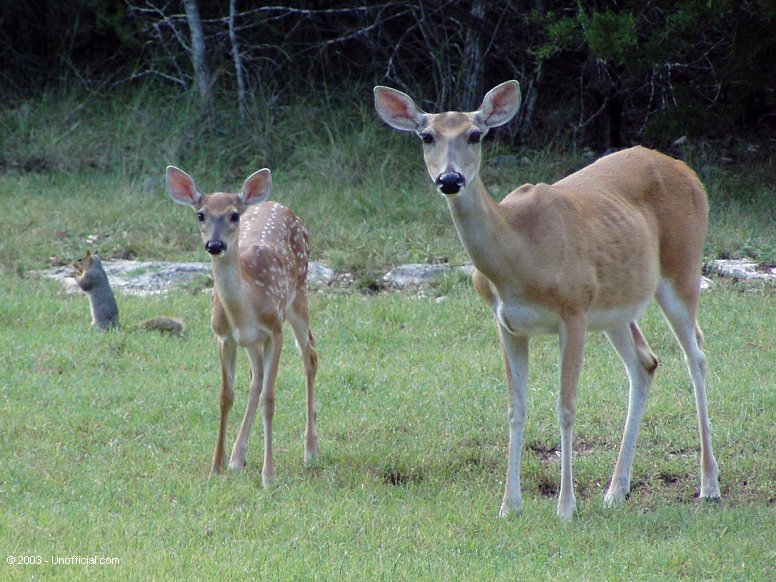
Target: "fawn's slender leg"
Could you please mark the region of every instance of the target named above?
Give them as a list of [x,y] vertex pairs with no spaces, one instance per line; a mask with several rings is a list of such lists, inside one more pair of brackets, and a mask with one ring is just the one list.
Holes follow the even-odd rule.
[[572,464],[573,450],[573,428],[576,412],[576,391],[580,374],[584,353],[586,326],[586,318],[583,313],[567,318],[561,323],[560,332],[561,361],[560,368],[560,391],[557,409],[557,416],[559,421],[561,434],[561,480],[557,514],[563,521],[572,520],[576,505],[573,480]]
[[621,358],[626,369],[629,380],[629,399],[627,416],[620,449],[611,482],[605,496],[605,505],[611,505],[624,501],[630,491],[631,470],[636,442],[640,424],[646,407],[647,398],[658,359],[651,352],[635,321],[615,329],[607,331],[606,336]]
[[230,469],[235,470],[242,469],[246,464],[248,441],[251,428],[259,402],[262,391],[263,371],[263,352],[261,346],[252,346],[246,350],[248,354],[250,362],[250,389],[248,402],[240,429],[232,451],[230,462]]
[[706,361],[702,348],[703,336],[695,317],[695,310],[687,305],[667,280],[662,280],[658,287],[656,297],[682,348],[693,385],[699,429],[701,449],[701,482],[700,497],[710,500],[718,500],[721,496],[718,480],[719,474],[718,465],[713,453],[711,441],[711,428],[709,419],[705,380],[706,376]]
[[218,339],[218,345],[222,374],[222,381],[220,397],[220,417],[218,435],[213,461],[211,474],[217,475],[222,473],[225,455],[225,442],[228,416],[234,401],[234,389],[236,358],[236,343],[230,340]]
[[260,395],[259,404],[262,412],[264,433],[264,460],[262,472],[262,483],[265,488],[270,487],[274,481],[275,475],[272,442],[272,430],[275,406],[275,382],[277,375],[282,344],[282,331],[278,329],[273,331],[271,336],[264,345],[264,361],[263,388]]
[[304,439],[304,463],[311,463],[319,454],[319,447],[316,426],[316,415],[314,393],[314,386],[318,363],[318,356],[315,348],[313,335],[309,327],[309,318],[307,298],[306,293],[299,293],[288,314],[288,319],[295,335],[297,345],[300,351],[306,378],[306,425]]
[[498,326],[505,362],[507,382],[509,397],[508,412],[509,434],[508,457],[505,490],[501,506],[499,512],[499,516],[504,517],[512,510],[519,511],[522,507],[521,485],[520,478],[522,442],[523,438],[527,407],[526,400],[529,345],[528,337],[512,335],[499,324]]

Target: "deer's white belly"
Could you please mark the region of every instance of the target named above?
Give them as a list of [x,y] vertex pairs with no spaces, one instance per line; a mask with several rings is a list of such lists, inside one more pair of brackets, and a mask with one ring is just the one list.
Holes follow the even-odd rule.
[[507,303],[500,301],[495,311],[495,315],[499,323],[505,330],[514,335],[530,336],[544,334],[558,334],[560,319],[558,314],[548,309],[517,301],[511,301]]
[[[560,314],[546,308],[514,300],[509,302],[500,301],[495,311],[495,315],[499,323],[505,330],[514,335],[529,336],[547,334],[559,334],[561,319]],[[606,309],[590,309],[587,314],[587,330],[602,331],[614,329],[637,319],[644,311],[650,302],[647,301],[636,305]]]
[[229,329],[227,334],[221,338],[233,341],[239,346],[246,347],[264,343],[268,340],[271,335],[269,331],[258,325],[251,326],[234,326]]

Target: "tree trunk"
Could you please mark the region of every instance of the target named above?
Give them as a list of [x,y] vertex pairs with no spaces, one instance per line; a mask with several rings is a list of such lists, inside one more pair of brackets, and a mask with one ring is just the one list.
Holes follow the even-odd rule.
[[529,80],[523,91],[523,103],[518,114],[518,122],[517,127],[518,134],[522,141],[529,138],[533,130],[533,124],[539,96],[539,87],[541,86],[542,72],[541,64],[539,64],[537,69]]
[[229,35],[233,60],[235,68],[237,84],[239,115],[241,120],[245,120],[247,108],[247,98],[242,60],[235,27],[235,22],[237,14],[236,5],[236,0],[230,0],[230,11],[228,24],[229,28]]
[[484,62],[482,52],[482,32],[480,27],[484,25],[485,7],[485,0],[474,0],[470,11],[470,15],[475,24],[469,26],[466,31],[463,57],[461,81],[462,85],[460,93],[462,100],[460,106],[465,110],[471,111],[479,105],[482,97],[484,78]]
[[191,37],[191,56],[194,72],[195,80],[198,90],[200,101],[200,110],[203,116],[209,117],[212,110],[212,99],[210,91],[211,85],[211,76],[207,61],[207,55],[204,34],[198,7],[196,0],[183,0]]

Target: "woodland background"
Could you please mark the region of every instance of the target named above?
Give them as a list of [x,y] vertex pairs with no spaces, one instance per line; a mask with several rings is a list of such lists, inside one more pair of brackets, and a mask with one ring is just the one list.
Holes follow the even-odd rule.
[[164,85],[198,93],[202,115],[212,129],[218,126],[219,110],[230,101],[245,119],[257,107],[280,109],[289,102],[324,101],[330,107],[346,106],[357,95],[368,102],[373,84],[388,84],[416,96],[428,110],[475,109],[487,88],[512,77],[520,81],[525,101],[518,118],[506,131],[512,143],[559,143],[592,148],[597,153],[638,142],[662,148],[682,138],[714,142],[721,149],[753,151],[773,144],[776,119],[776,3],[771,0],[622,0],[618,1],[492,0],[391,0],[387,1],[321,0],[289,2],[125,0],[4,0],[0,9],[0,97],[7,103],[22,100],[63,84],[80,85],[103,94],[152,79]]

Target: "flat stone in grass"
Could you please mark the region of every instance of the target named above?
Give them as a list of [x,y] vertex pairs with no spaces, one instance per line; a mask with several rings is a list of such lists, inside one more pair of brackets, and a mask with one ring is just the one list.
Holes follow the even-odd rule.
[[453,267],[443,264],[407,264],[392,269],[384,275],[383,280],[386,284],[400,288],[425,285],[437,278],[446,274],[456,272],[463,272],[470,276],[473,271],[473,265],[466,265],[458,267]]
[[[145,296],[165,293],[171,289],[186,285],[198,277],[211,276],[210,262],[192,262],[182,263],[158,261],[105,260],[103,266],[116,293]],[[444,264],[406,264],[392,269],[383,276],[383,284],[398,289],[421,287],[446,274],[461,272],[471,276],[474,267],[470,264],[454,267]],[[735,260],[716,260],[707,264],[708,271],[719,276],[749,281],[770,281],[776,283],[776,266],[759,266],[751,260],[739,259]],[[342,279],[342,273],[338,274],[331,268],[317,262],[310,262],[308,280],[311,287],[331,285]],[[35,272],[44,276],[62,281],[63,286],[68,293],[81,293],[71,274],[72,267],[68,265]],[[704,277],[701,285],[703,290],[709,289],[710,281]]]
[[[103,266],[114,292],[127,295],[147,296],[165,293],[174,288],[184,286],[197,278],[211,275],[211,262],[187,262],[141,261],[116,259],[103,261]],[[66,293],[77,293],[81,292],[71,275],[72,267],[68,265],[37,272],[44,276],[61,281]],[[311,285],[326,285],[334,279],[334,271],[319,263],[310,263],[308,278]]]
[[726,277],[735,278],[745,280],[772,281],[776,282],[776,265],[764,266],[760,266],[756,263],[747,259],[729,259],[727,260],[716,260],[709,263],[708,267],[711,272]]

